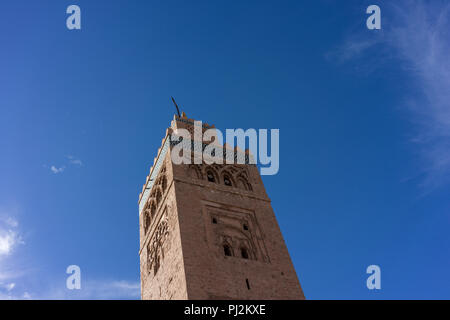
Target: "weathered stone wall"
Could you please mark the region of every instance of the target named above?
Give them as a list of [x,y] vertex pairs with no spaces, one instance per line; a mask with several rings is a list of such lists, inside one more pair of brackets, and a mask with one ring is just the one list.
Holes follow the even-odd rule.
[[[176,198],[178,208],[188,295],[188,299],[303,299],[304,296],[290,258],[268,198],[267,197],[256,166],[245,166],[249,181],[254,191],[237,188],[233,181],[233,186],[225,186],[221,179],[224,172],[231,175],[232,180],[243,166],[214,166],[219,178],[218,183],[207,181],[205,176],[206,168],[201,167],[203,178],[193,177],[192,170],[188,164],[174,167]],[[232,256],[225,256],[223,247],[224,241],[232,247]],[[242,245],[248,249],[248,259],[242,258],[240,250]],[[235,168],[236,174],[229,174]]]
[[[187,291],[181,242],[178,215],[176,204],[175,191],[172,176],[170,159],[166,155],[165,163],[167,182],[167,188],[165,192],[162,196],[154,217],[147,232],[145,232],[143,219],[145,212],[141,213],[140,220],[141,244],[140,255],[141,277],[141,298],[154,300],[187,299]],[[150,264],[150,252],[153,256],[158,255],[159,266],[155,274],[155,261]],[[158,252],[150,250],[156,247]]]

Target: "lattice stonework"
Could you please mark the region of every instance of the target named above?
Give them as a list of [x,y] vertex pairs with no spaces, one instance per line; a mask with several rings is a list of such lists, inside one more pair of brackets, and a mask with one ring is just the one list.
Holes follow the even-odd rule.
[[169,234],[168,222],[167,213],[167,209],[163,215],[152,237],[149,242],[147,249],[148,269],[149,273],[153,272],[155,276],[157,272],[161,263],[164,258],[164,244]]
[[[189,148],[193,151],[196,150],[200,150],[203,152],[208,145],[207,143],[203,143],[199,141],[182,139],[182,137],[175,135],[170,135],[170,145],[173,146],[177,145],[181,143],[185,149]],[[233,155],[234,163],[238,163],[253,165],[251,164],[255,164],[255,160],[253,156],[240,151],[234,152],[233,150],[225,149],[219,146],[214,149],[218,150],[219,154],[224,155],[224,159],[226,159],[225,155],[230,151]]]

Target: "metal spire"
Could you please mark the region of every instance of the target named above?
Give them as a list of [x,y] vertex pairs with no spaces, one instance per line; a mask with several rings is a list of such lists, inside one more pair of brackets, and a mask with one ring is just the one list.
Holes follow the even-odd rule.
[[178,117],[182,117],[181,116],[179,109],[179,108],[173,97],[171,97],[172,101],[175,106],[177,110]]

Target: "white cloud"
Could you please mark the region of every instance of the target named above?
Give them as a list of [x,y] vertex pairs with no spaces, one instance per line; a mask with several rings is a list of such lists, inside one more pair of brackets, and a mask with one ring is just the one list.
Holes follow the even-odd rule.
[[79,159],[78,159],[71,155],[67,156],[68,159],[70,164],[78,166],[82,166],[83,164],[83,162]]
[[416,81],[416,86],[422,94],[422,98],[415,94],[408,104],[413,116],[414,122],[418,124],[419,132],[414,140],[418,145],[425,161],[426,185],[435,186],[450,180],[450,51],[450,3],[437,1],[429,2],[417,1],[409,2],[407,17],[401,7],[395,8],[399,19],[393,29],[390,44],[397,49],[400,55],[405,62],[405,67],[414,77]]
[[[83,166],[83,161],[71,155],[67,155],[69,156],[66,156],[67,165],[69,166],[69,165],[81,167]],[[66,167],[66,165],[65,165],[58,167],[54,165],[51,165],[49,168],[53,174],[59,174],[65,171]],[[48,168],[48,166],[47,165],[43,165],[43,167]]]
[[38,300],[42,299],[49,300],[106,300],[125,299],[123,300],[131,299],[133,300],[140,299],[140,283],[137,281],[133,282],[121,280],[120,281],[114,280],[96,280],[84,281],[82,277],[80,290],[70,290],[65,287],[65,283],[61,284],[59,283],[57,287],[53,287],[46,292],[32,293],[28,293],[28,297]]
[[16,294],[11,291],[13,290],[5,292],[4,293],[0,292],[0,300],[27,300],[31,299],[31,297],[28,292],[24,292],[23,294]]
[[[44,271],[33,268],[23,268],[24,257],[17,254],[21,252],[17,249],[19,245],[24,243],[19,228],[19,221],[11,215],[11,210],[4,210],[0,208],[0,300],[41,299],[52,299],[57,300],[68,299],[90,299],[94,300],[119,299],[140,299],[140,281],[112,280],[94,280],[81,278],[81,290],[67,290],[65,281],[61,281],[61,277],[67,277],[65,270],[61,270],[61,275],[56,275],[56,281],[54,273],[50,275],[48,279]],[[21,263],[18,262],[20,258]]]
[[77,159],[72,159],[74,160],[70,160],[70,163],[76,165],[82,166],[83,165],[81,160]]
[[[8,281],[12,279],[20,277],[22,274],[23,273],[13,271],[1,270],[0,273],[0,283],[3,283],[4,280]],[[4,268],[3,264],[2,266],[1,265],[2,269]]]
[[0,256],[10,254],[13,248],[18,241],[18,237],[16,233],[14,231],[10,230],[1,230],[0,228]]
[[[410,77],[409,85],[415,88],[405,93],[405,106],[409,111],[416,130],[414,139],[411,139],[423,160],[424,185],[428,187],[434,187],[450,181],[450,33],[450,2],[437,0],[425,2],[420,0],[407,0],[403,1],[385,3],[382,7],[383,29],[379,31],[370,31],[364,30],[349,37],[342,47],[333,51],[325,56],[341,63],[348,63],[362,57],[369,59],[364,61],[365,65],[378,65],[394,58],[401,62],[402,67]],[[374,55],[378,61],[374,62]]]
[[14,290],[14,288],[16,284],[14,283],[9,283],[3,286],[7,291],[11,291],[13,288]]
[[4,256],[9,255],[13,250],[17,244],[23,243],[21,238],[17,231],[18,224],[17,220],[11,217],[6,217],[2,216],[0,219],[0,260]]
[[81,295],[85,298],[94,299],[140,299],[140,282],[131,282],[121,280],[123,281],[98,281],[87,283],[85,290],[87,290]]
[[325,58],[331,61],[335,61],[339,63],[344,63],[348,62],[353,59],[358,58],[367,50],[374,47],[375,45],[380,44],[382,39],[380,35],[376,35],[372,38],[366,38],[368,37],[363,35],[357,34],[353,34],[352,36],[346,39],[344,44],[330,51],[325,54]]
[[5,220],[6,224],[10,226],[11,227],[18,227],[18,221],[15,219],[11,217],[7,217]]
[[131,293],[140,295],[140,284],[141,283],[137,282],[119,281],[115,281],[111,283],[111,286],[120,290],[128,291]]
[[62,173],[65,169],[65,167],[63,166],[59,168],[56,167],[52,165],[50,168],[51,171],[55,174]]
[[0,299],[13,299],[20,298],[13,292],[16,287],[16,282],[11,281],[12,279],[16,279],[20,277],[21,273],[15,265],[10,263],[16,259],[14,253],[17,246],[24,243],[18,230],[19,223],[16,219],[8,215],[2,211],[0,215]]

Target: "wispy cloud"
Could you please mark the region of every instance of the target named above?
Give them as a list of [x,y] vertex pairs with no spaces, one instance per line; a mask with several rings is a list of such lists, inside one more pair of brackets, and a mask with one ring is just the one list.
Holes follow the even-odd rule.
[[12,299],[17,298],[14,292],[16,284],[13,280],[17,278],[20,272],[17,270],[10,270],[9,261],[12,257],[14,252],[19,245],[24,243],[18,229],[19,223],[15,218],[1,211],[0,214],[0,299]]
[[[327,56],[340,63],[347,63],[357,58],[372,56],[380,49],[383,54],[378,56],[378,61],[395,58],[399,60],[403,69],[410,75],[411,86],[415,89],[405,93],[405,107],[410,111],[411,119],[416,126],[415,138],[411,140],[420,152],[423,161],[424,185],[428,187],[435,187],[450,181],[450,33],[450,3],[446,1],[437,1],[405,0],[406,1],[391,2],[381,5],[383,23],[383,31],[371,31],[372,37],[367,35],[367,29],[349,37],[341,47],[330,52]],[[388,52],[395,53],[391,57]]]
[[344,44],[337,47],[330,51],[325,54],[325,58],[331,61],[335,61],[339,63],[344,63],[348,62],[353,59],[358,58],[364,53],[365,53],[367,49],[372,48],[376,45],[381,43],[382,39],[380,35],[376,35],[375,37],[371,38],[367,38],[360,34],[354,34],[345,40]]
[[83,166],[83,162],[79,159],[78,159],[71,155],[68,155],[67,157],[68,159],[70,164],[78,166]]
[[19,224],[17,220],[12,217],[7,217],[4,219],[4,223],[9,226],[12,227],[18,227],[18,223]]
[[450,176],[450,40],[450,3],[437,1],[429,2],[415,1],[413,6],[409,0],[407,16],[402,9],[397,6],[396,10],[399,20],[392,30],[391,45],[396,47],[406,63],[405,66],[415,78],[417,87],[421,90],[423,97],[413,96],[419,100],[410,100],[408,104],[420,129],[414,141],[418,143],[426,163],[425,171],[426,175],[425,185],[433,187],[449,180]]
[[52,165],[48,167],[47,165],[44,165],[44,168],[49,168],[52,173],[55,174],[59,174],[64,172],[68,166],[82,167],[84,165],[83,164],[82,160],[71,155],[67,155],[66,158],[65,163],[66,161],[67,166],[65,165],[60,166]]
[[0,228],[0,256],[10,254],[13,248],[18,241],[18,237],[16,233],[14,231],[10,230],[1,230]]
[[110,280],[91,280],[85,281],[81,280],[81,289],[77,290],[69,290],[63,285],[54,286],[44,292],[28,293],[28,298],[39,300],[41,299],[52,300],[119,300],[131,300],[140,299],[140,284],[138,281]]
[[65,170],[65,166],[59,167],[59,168],[54,166],[53,164],[50,168],[50,169],[54,174],[58,174],[63,172]]
[[28,292],[24,292],[23,294],[18,295],[13,292],[9,291],[7,292],[0,292],[0,300],[27,300],[31,299],[31,298]]
[[11,282],[13,283],[9,283],[4,285],[0,285],[0,287],[4,288],[5,289],[9,292],[10,291],[13,289],[14,289],[15,285],[15,283]]
[[87,282],[85,286],[81,289],[79,293],[79,297],[83,299],[140,299],[140,282],[118,281],[114,280],[112,281],[95,281]]
[[65,279],[68,275],[65,273],[65,269],[61,270],[61,274],[56,276],[53,273],[50,275],[45,274],[45,270],[40,270],[33,265],[32,269],[23,265],[22,261],[27,261],[27,265],[31,265],[29,259],[24,256],[24,250],[20,250],[21,245],[25,244],[22,238],[23,233],[19,225],[19,222],[12,213],[17,210],[6,210],[0,207],[0,300],[39,299],[65,300],[76,299],[90,299],[94,300],[121,299],[140,299],[140,285],[139,281],[131,281],[111,279],[85,279],[82,272],[81,285],[81,290],[71,290],[67,289]]
[[10,217],[2,217],[0,220],[0,260],[4,256],[9,255],[17,245],[23,242],[20,236],[16,230],[18,223],[14,218]]

